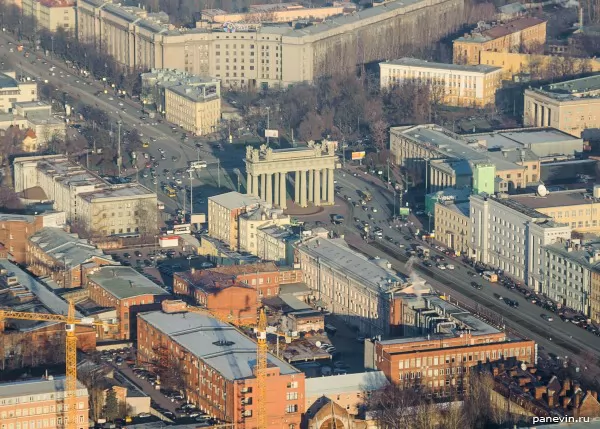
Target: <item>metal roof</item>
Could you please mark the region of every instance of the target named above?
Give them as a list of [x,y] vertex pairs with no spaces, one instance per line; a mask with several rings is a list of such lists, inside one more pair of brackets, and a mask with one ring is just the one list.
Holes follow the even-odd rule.
[[[217,371],[225,378],[229,380],[240,380],[254,377],[253,369],[256,364],[257,352],[257,344],[237,329],[206,314],[192,313],[166,313],[158,311],[139,314],[138,316],[160,331],[167,335],[174,341]],[[297,369],[284,361],[269,354],[268,359],[269,364],[280,368],[280,373],[284,375],[301,373]]]
[[225,193],[209,197],[208,201],[224,207],[228,209],[234,209],[241,208],[258,204],[263,202],[260,198],[255,196],[243,194],[235,191]]
[[[43,379],[20,381],[14,382],[0,383],[0,398],[11,398],[28,396],[49,393],[64,393],[65,389],[65,376],[53,377],[53,379]],[[86,388],[81,382],[77,381],[77,396],[87,396],[88,393]]]
[[307,398],[319,395],[330,395],[369,391],[374,391],[389,385],[389,382],[382,371],[373,371],[351,374],[337,375],[322,377],[307,378],[305,381],[305,394]]
[[383,62],[379,65],[398,65],[409,66],[418,68],[433,69],[442,69],[452,71],[461,71],[466,72],[481,73],[485,74],[502,70],[502,68],[482,64],[476,65],[468,65],[452,64],[436,62],[431,62],[415,58],[405,57],[399,59]]
[[117,266],[106,266],[100,268],[92,274],[88,274],[88,279],[92,281],[119,299],[124,299],[144,295],[169,295],[166,291],[131,267]]

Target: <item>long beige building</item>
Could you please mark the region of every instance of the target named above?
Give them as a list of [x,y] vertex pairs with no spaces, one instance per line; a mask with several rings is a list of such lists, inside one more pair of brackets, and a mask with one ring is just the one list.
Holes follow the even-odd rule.
[[585,129],[600,127],[600,74],[588,77],[550,84],[537,89],[526,89],[524,95],[524,126],[550,126],[572,135],[580,137]]
[[67,32],[74,32],[76,25],[75,0],[21,0],[23,15],[33,17],[37,26],[37,30],[46,29],[44,30],[55,31],[60,28]]
[[47,200],[53,201],[54,209],[65,212],[70,223],[78,225],[96,235],[112,235],[141,233],[145,234],[155,231],[157,227],[157,195],[140,184],[113,185],[62,155],[47,155],[15,158],[13,162],[15,191],[19,193],[38,186],[45,194]]
[[[144,12],[100,0],[77,0],[78,38],[94,45],[128,67],[146,69],[172,68],[206,77],[219,78],[224,86],[277,87],[299,82],[311,81],[317,77],[330,74],[334,70],[353,70],[356,64],[387,58],[399,57],[404,45],[414,43],[414,35],[419,34],[419,44],[436,40],[461,26],[464,0],[415,0],[393,1],[357,12],[300,27],[293,27],[287,24],[268,26],[249,24],[237,24],[231,29],[223,26],[185,29],[166,24]],[[421,25],[423,18],[439,24],[425,28]],[[381,43],[381,40],[394,40],[396,43]]]
[[484,106],[494,102],[496,90],[501,86],[501,77],[502,69],[499,67],[483,65],[465,65],[430,62],[414,58],[403,58],[380,63],[380,89],[389,89],[397,86],[407,81],[412,81],[431,85],[435,96],[439,97],[440,102],[457,106]]

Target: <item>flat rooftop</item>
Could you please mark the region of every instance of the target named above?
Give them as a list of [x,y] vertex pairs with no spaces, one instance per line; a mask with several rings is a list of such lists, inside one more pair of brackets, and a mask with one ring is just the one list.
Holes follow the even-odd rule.
[[[59,377],[54,377],[51,379],[41,379],[11,382],[0,383],[0,398],[5,398],[26,397],[39,394],[52,393],[64,393],[66,381],[64,376]],[[88,393],[86,388],[81,382],[77,381],[77,396],[87,396]]]
[[536,194],[524,194],[511,196],[511,199],[523,205],[532,209],[553,208],[568,207],[578,205],[585,205],[600,204],[600,199],[594,199],[592,192],[580,189],[576,189],[574,190],[569,190],[553,192],[549,192],[546,196],[541,197]]
[[467,139],[477,140],[480,145],[484,145],[487,149],[500,148],[530,148],[535,145],[551,143],[575,142],[580,141],[583,147],[583,142],[581,138],[575,137],[554,128],[536,128],[532,129],[524,128],[525,129],[506,130],[502,130],[486,133],[472,134],[464,135]]
[[110,185],[110,188],[105,188],[85,193],[77,194],[82,198],[88,201],[99,199],[118,198],[116,199],[124,198],[139,197],[144,196],[151,197],[156,195],[153,191],[138,183],[129,183],[131,184],[119,185]]
[[453,211],[462,216],[469,217],[470,203],[468,202],[461,202],[457,203],[451,202],[443,203],[442,201],[441,205]]
[[570,243],[561,240],[544,247],[553,253],[561,256],[567,260],[572,261],[589,269],[600,270],[600,261],[594,262],[590,262],[589,258],[594,256],[596,254],[600,253],[600,241],[597,240],[593,241],[585,241],[580,244]]
[[305,392],[307,399],[315,396],[330,395],[359,392],[360,391],[370,391],[377,390],[389,385],[389,382],[382,371],[373,371],[360,373],[308,378],[305,381]]
[[559,99],[566,98],[575,98],[583,96],[591,97],[590,96],[600,97],[600,74],[597,75],[555,83],[543,86],[537,90],[553,98]]
[[209,197],[208,201],[224,207],[231,210],[259,204],[265,202],[258,197],[250,195],[242,194],[235,191],[225,193]]
[[218,99],[219,95],[216,91],[207,93],[206,88],[207,85],[175,85],[168,87],[168,91],[169,90],[177,94],[194,102],[201,102],[213,100]]
[[[156,311],[138,314],[137,316],[168,336],[174,341],[213,368],[228,380],[241,380],[254,377],[253,370],[256,364],[257,354],[257,344],[237,329],[206,314],[194,313],[165,313],[161,311]],[[268,359],[269,366],[278,366],[281,374],[285,375],[301,373],[297,369],[284,361],[269,354]]]
[[92,274],[88,274],[88,279],[94,282],[118,299],[124,299],[144,295],[169,295],[166,291],[131,267],[117,266],[106,266],[100,268]]
[[431,62],[415,58],[407,57],[384,62],[379,65],[393,65],[406,66],[424,69],[438,69],[452,71],[460,71],[486,74],[502,70],[502,68],[482,64],[478,65],[464,65],[435,62]]
[[297,245],[298,251],[306,254],[315,259],[319,259],[320,263],[331,267],[339,272],[351,277],[359,282],[364,286],[376,292],[385,292],[391,287],[406,283],[405,279],[401,277],[391,270],[385,268],[378,264],[376,260],[371,260],[361,254],[350,249],[343,239],[337,239],[319,238],[315,237],[302,242]]

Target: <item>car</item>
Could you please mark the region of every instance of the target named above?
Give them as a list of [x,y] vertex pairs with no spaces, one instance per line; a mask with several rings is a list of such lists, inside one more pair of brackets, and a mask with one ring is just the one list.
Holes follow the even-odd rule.
[[450,270],[454,270],[455,268],[456,267],[452,264],[448,264],[447,263],[446,268]]
[[441,270],[446,270],[446,266],[443,264],[438,264],[435,266]]
[[471,277],[477,277],[477,274],[475,272],[469,271],[466,273]]
[[542,313],[541,316],[542,318],[548,322],[552,322],[553,321],[553,317],[550,316],[546,314]]
[[430,261],[426,261],[422,264],[426,267],[432,267],[433,265]]
[[377,213],[377,211],[378,211],[376,207],[372,207],[372,211],[375,213]]
[[140,256],[141,258],[142,254],[138,249],[136,252],[135,250],[135,256],[139,258]]
[[129,258],[132,256],[128,253],[126,251],[123,255],[124,258]]
[[151,416],[151,414],[147,413],[141,413],[136,416],[139,418],[150,418]]
[[200,412],[196,411],[195,411],[189,414],[190,419],[191,418],[195,418],[200,416]]
[[214,265],[210,262],[204,262],[200,264],[201,268],[212,268]]
[[504,298],[500,295],[496,293],[494,293],[494,297],[499,300],[503,300]]
[[150,260],[146,259],[143,262],[146,267],[148,267],[152,266],[152,262]]

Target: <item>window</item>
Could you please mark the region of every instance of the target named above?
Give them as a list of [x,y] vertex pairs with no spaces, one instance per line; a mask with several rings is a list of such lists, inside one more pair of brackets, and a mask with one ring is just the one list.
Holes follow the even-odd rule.
[[298,405],[296,404],[286,405],[286,413],[294,413],[298,411]]
[[298,392],[296,391],[292,392],[287,392],[286,395],[286,399],[289,400],[297,400],[298,398]]

